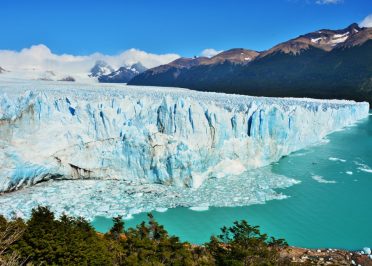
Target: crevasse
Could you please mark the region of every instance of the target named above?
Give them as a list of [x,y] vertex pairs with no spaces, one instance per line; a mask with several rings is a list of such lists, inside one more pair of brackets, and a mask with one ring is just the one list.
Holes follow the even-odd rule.
[[115,179],[189,187],[199,187],[206,179],[214,177],[221,178],[227,175],[237,175],[247,170],[263,166],[279,160],[283,156],[317,142],[329,133],[351,124],[368,115],[369,103],[358,103],[351,101],[326,101],[306,99],[265,98],[197,92],[181,89],[124,86],[84,85],[71,85],[41,84],[36,82],[28,84],[6,84],[1,86],[0,105],[0,192],[12,191],[25,186],[52,179]]

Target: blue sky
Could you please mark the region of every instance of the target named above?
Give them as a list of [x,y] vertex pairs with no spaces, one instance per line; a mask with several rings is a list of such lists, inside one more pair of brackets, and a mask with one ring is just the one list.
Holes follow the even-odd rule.
[[174,53],[186,56],[199,55],[202,50],[209,48],[224,50],[235,47],[241,47],[259,50],[264,50],[280,42],[307,32],[323,28],[342,28],[353,22],[359,22],[372,12],[372,0],[366,0],[216,0],[212,1],[194,0],[181,1],[173,0],[130,0],[118,1],[110,0],[100,1],[66,0],[62,1],[42,0],[25,1],[17,0],[2,0],[0,4],[0,34],[1,38],[0,49],[17,50],[37,44],[44,44],[57,54],[67,53],[85,55],[98,51],[107,54],[117,54],[130,48],[134,48],[153,53]]

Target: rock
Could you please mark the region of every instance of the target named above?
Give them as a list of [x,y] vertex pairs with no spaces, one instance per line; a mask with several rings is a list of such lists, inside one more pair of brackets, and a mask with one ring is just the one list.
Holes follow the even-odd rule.
[[371,254],[371,248],[367,247],[364,247],[363,250],[364,254],[369,255]]

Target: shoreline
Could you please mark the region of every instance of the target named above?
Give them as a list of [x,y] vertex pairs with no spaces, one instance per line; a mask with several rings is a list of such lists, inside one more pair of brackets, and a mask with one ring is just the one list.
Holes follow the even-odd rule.
[[280,257],[289,259],[292,263],[310,265],[314,264],[317,265],[357,265],[368,266],[372,265],[372,255],[362,254],[366,251],[354,251],[338,249],[313,249],[303,248],[290,246],[286,248],[283,248],[280,252]]

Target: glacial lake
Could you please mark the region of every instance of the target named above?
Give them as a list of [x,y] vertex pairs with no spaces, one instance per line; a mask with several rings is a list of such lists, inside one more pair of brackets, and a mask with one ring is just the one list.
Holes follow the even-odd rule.
[[[182,240],[200,244],[208,241],[211,234],[218,234],[221,227],[231,225],[233,221],[245,219],[252,225],[259,225],[263,231],[278,238],[285,238],[290,245],[312,248],[319,248],[323,247],[332,248],[359,249],[365,246],[372,246],[372,150],[372,115],[355,125],[329,135],[324,143],[294,153],[284,158],[270,167],[272,172],[302,181],[286,189],[276,190],[290,197],[282,200],[272,200],[263,204],[240,207],[212,207],[203,211],[197,211],[186,208],[177,208],[153,212],[157,221],[165,226],[169,233],[179,236]],[[111,219],[103,217],[96,217],[92,225],[101,232],[106,232],[112,224]],[[147,218],[144,212],[124,221],[127,227],[134,226]]]

